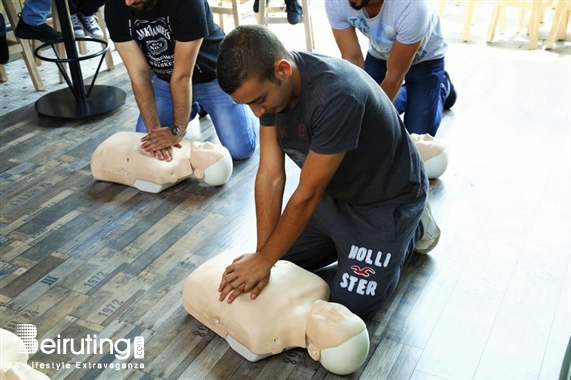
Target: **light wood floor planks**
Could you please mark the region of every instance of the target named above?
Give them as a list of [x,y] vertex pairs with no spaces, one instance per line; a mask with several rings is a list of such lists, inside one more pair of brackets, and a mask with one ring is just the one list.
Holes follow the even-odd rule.
[[[571,57],[569,49],[528,51],[515,42],[491,46],[481,42],[461,43],[458,33],[451,35],[447,66],[459,93],[458,103],[446,114],[439,135],[448,141],[451,162],[445,175],[431,183],[431,205],[442,230],[441,242],[429,256],[415,256],[404,272],[399,287],[381,309],[367,320],[372,347],[366,364],[347,379],[556,379],[571,330],[570,245],[571,157]],[[190,179],[159,194],[146,194],[124,186],[94,181],[90,173],[91,152],[109,135],[132,128],[138,113],[123,64],[114,71],[101,73],[97,82],[120,87],[128,93],[127,105],[88,122],[39,119],[31,104],[0,118],[0,327],[14,331],[17,323],[36,324],[39,339],[62,337],[80,339],[88,334],[111,339],[145,337],[145,358],[129,360],[145,368],[100,370],[82,364],[113,363],[114,357],[98,354],[33,355],[32,363],[72,363],[71,368],[41,370],[54,379],[337,379],[299,348],[253,363],[244,360],[221,339],[187,314],[180,301],[183,280],[196,266],[225,249],[237,246],[252,248],[255,244],[253,183],[258,157],[235,163],[234,173],[227,185],[214,189]],[[218,141],[208,118],[193,126],[190,140]],[[295,187],[297,169],[290,162],[288,192]],[[320,46],[323,52],[336,55],[329,40]],[[329,35],[328,27],[315,30]]]

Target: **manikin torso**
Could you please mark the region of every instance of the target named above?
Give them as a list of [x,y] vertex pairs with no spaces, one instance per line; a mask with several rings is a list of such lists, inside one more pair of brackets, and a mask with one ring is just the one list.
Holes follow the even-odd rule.
[[329,288],[325,281],[316,275],[288,261],[279,260],[272,269],[269,283],[255,300],[251,299],[247,293],[240,294],[230,305],[225,301],[219,301],[218,287],[224,270],[241,252],[237,250],[229,250],[211,259],[200,266],[187,277],[183,289],[182,301],[185,309],[199,321],[226,340],[233,349],[249,361],[256,361],[294,347],[307,348],[310,355],[314,360],[318,360],[328,370],[339,375],[353,372],[364,362],[368,354],[369,338],[365,323],[343,305],[327,301],[329,296]]
[[226,182],[232,173],[233,164],[228,150],[222,146],[208,143],[191,142],[185,139],[180,142],[181,148],[173,147],[173,159],[169,161],[162,161],[152,156],[140,148],[142,137],[146,134],[134,132],[117,132],[101,143],[92,155],[91,170],[95,179],[103,181],[112,182],[134,187],[142,191],[157,193],[177,183],[190,177],[200,179],[212,186],[218,186]]
[[[306,326],[309,313],[315,300],[327,300],[329,296],[329,286],[318,276],[287,261],[278,261],[272,270],[269,284],[256,300],[251,300],[248,294],[242,294],[232,304],[218,301],[218,288],[223,270],[240,253],[235,250],[229,250],[206,262],[188,276],[183,289],[183,305],[188,312],[209,328],[225,339],[228,334],[236,341],[248,348],[255,355],[266,356],[279,353],[288,348],[306,346]],[[280,283],[296,283],[294,292],[285,292]],[[291,325],[298,326],[292,330]],[[253,323],[257,328],[251,328]]]
[[27,364],[28,357],[28,353],[21,353],[20,350],[25,347],[24,343],[18,336],[11,332],[0,328],[0,379],[5,380],[49,380],[48,376],[34,369]]

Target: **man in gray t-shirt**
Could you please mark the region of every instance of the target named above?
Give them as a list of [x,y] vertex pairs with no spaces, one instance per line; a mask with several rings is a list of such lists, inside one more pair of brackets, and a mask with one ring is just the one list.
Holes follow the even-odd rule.
[[[374,78],[395,105],[399,113],[404,113],[404,125],[410,133],[428,133],[434,136],[440,124],[443,110],[452,107],[456,98],[456,93],[448,75],[444,68],[444,58],[447,48],[447,44],[441,30],[439,18],[428,0],[329,0],[325,2],[327,14],[334,36],[343,58],[364,69]],[[364,59],[356,33],[357,28],[369,39],[368,58]]]
[[[360,316],[372,313],[396,287],[402,268],[413,253],[417,242],[428,251],[435,246],[438,236],[427,229],[429,219],[420,216],[425,211],[428,183],[421,158],[389,99],[369,75],[362,70],[341,59],[308,53],[288,52],[274,34],[261,25],[244,25],[234,29],[221,43],[217,64],[217,76],[221,87],[238,103],[248,104],[256,116],[260,117],[260,162],[255,185],[257,225],[257,253],[243,255],[225,270],[220,285],[220,300],[232,301],[244,291],[255,298],[268,283],[271,267],[280,259],[289,260],[308,270],[316,270],[338,261],[338,271],[330,281],[331,301],[341,303]],[[284,163],[286,153],[301,169],[299,182],[282,213],[285,179]]]

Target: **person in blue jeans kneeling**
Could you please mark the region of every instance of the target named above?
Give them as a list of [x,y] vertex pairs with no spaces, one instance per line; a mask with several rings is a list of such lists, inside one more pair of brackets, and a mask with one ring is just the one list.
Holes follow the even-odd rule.
[[[400,114],[404,114],[404,125],[410,133],[435,135],[441,122],[443,110],[449,109],[454,105],[457,96],[456,91],[445,68],[444,60],[447,47],[447,43],[440,26],[440,19],[428,0],[328,0],[325,4],[329,22],[333,30],[333,34],[343,58],[362,68],[378,83],[393,103]],[[369,40],[369,49],[365,60],[355,29],[360,30]]]
[[256,149],[258,120],[246,105],[237,104],[218,85],[215,69],[219,45],[225,35],[221,28],[214,22],[207,0],[187,1],[165,0],[107,0],[105,8],[105,19],[112,39],[127,69],[140,114],[135,131],[148,133],[142,139],[141,148],[162,160],[171,160],[173,156],[173,147],[179,144],[185,134],[188,123],[203,108],[210,116],[221,144],[228,149],[234,160],[248,159]]

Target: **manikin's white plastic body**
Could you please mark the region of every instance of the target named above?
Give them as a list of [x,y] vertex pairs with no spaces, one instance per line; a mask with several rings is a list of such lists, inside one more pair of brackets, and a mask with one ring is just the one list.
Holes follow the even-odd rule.
[[[325,281],[318,276],[287,261],[279,260],[272,269],[269,283],[255,301],[249,298],[249,294],[243,293],[230,304],[225,301],[219,301],[218,286],[225,267],[244,251],[230,250],[212,258],[200,266],[187,277],[183,289],[182,302],[186,310],[198,320],[227,341],[231,348],[246,359],[253,362],[295,347],[307,348],[312,358],[320,361],[325,368],[337,374],[345,374],[353,372],[365,361],[368,354],[369,344],[368,332],[363,321],[345,307],[339,304],[328,302],[329,289]],[[345,358],[341,361],[338,356]]]
[[0,328],[0,380],[49,380],[48,376],[33,368],[27,364],[29,356],[25,350],[26,347],[23,341],[15,334],[9,331]]
[[134,132],[117,132],[101,143],[92,155],[91,170],[95,179],[103,181],[112,182],[134,187],[141,191],[153,193],[158,193],[182,181],[192,177],[203,181],[210,186],[219,186],[227,182],[233,172],[233,163],[229,152],[225,147],[209,143],[191,142],[185,139],[180,142],[181,148],[173,147],[173,158],[170,162],[157,159],[141,149],[141,138],[146,134]]

